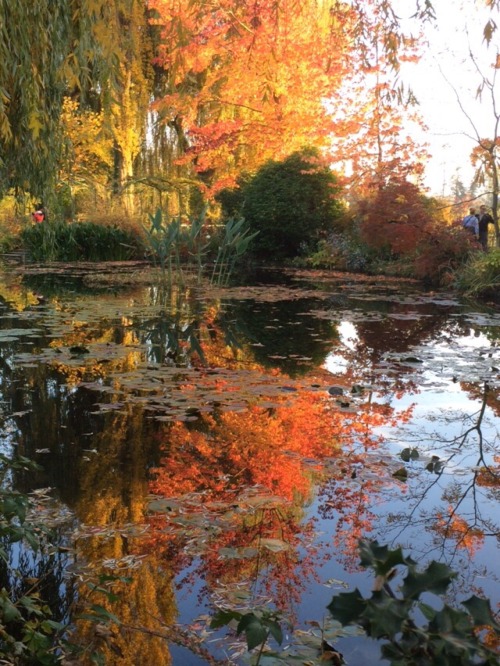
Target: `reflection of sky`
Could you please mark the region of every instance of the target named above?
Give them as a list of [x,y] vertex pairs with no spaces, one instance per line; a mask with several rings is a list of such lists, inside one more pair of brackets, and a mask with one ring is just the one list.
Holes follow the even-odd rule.
[[[351,322],[343,320],[337,327],[340,344],[349,349],[354,350],[359,339],[355,325]],[[326,358],[323,367],[333,374],[342,374],[346,372],[349,366],[349,362],[336,352],[331,352]]]
[[[480,440],[486,462],[494,464],[493,456],[498,455],[499,421],[493,410],[486,406],[480,434],[474,429],[464,439],[465,432],[475,426],[482,406],[481,394],[486,376],[496,388],[498,377],[499,351],[491,328],[489,338],[480,328],[482,322],[478,320],[468,333],[452,334],[408,349],[407,355],[416,357],[421,363],[407,364],[403,373],[397,374],[397,367],[403,355],[391,353],[389,328],[384,345],[383,361],[393,368],[400,379],[410,379],[416,383],[417,391],[381,393],[372,397],[374,401],[390,405],[397,414],[412,407],[411,421],[380,428],[378,432],[383,438],[382,450],[391,452],[394,465],[366,508],[374,515],[370,537],[393,548],[401,544],[405,552],[421,562],[433,559],[448,563],[459,575],[455,594],[457,599],[469,597],[472,592],[488,594],[494,608],[500,599],[499,572],[495,569],[498,561],[498,541],[496,535],[500,521],[500,506],[493,492],[474,484],[474,471],[483,465],[480,459]],[[345,581],[351,590],[357,586],[367,596],[373,579],[370,574],[347,572],[339,562],[343,555],[333,552],[336,518],[319,518],[319,529],[325,542],[330,544],[333,558],[322,568],[320,575],[322,580],[304,600],[303,619],[311,618],[317,608],[328,604],[334,594],[343,590],[326,588],[323,582],[331,578]],[[465,549],[457,549],[455,539],[445,538],[435,529],[437,511],[442,512],[446,519],[449,507],[455,507],[457,516],[486,532],[484,542],[471,558]],[[340,344],[325,359],[323,367],[334,375],[344,375],[351,366],[353,354],[363,355],[362,338],[358,335],[355,322],[342,321],[338,327]],[[349,655],[349,663],[356,665],[383,663],[356,644],[354,653]],[[407,483],[390,482],[392,471],[405,466],[409,475]],[[434,454],[446,464],[441,475],[425,468]],[[419,459],[405,463],[399,456],[404,448],[416,448],[419,452]],[[314,509],[314,514],[321,517],[319,498]]]

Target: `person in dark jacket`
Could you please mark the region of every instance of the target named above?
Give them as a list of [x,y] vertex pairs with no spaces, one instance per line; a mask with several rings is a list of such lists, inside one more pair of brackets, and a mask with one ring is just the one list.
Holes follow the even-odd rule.
[[491,215],[487,210],[485,205],[481,205],[479,211],[478,220],[479,236],[479,240],[484,251],[486,252],[488,248],[488,229],[489,225],[494,223],[493,217]]

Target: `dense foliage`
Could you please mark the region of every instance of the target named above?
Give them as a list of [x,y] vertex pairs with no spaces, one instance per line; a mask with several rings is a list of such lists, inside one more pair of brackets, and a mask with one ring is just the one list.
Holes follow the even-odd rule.
[[[446,593],[456,575],[447,565],[434,561],[430,562],[424,570],[419,570],[415,561],[402,553],[400,548],[392,550],[375,542],[362,541],[360,545],[361,563],[363,567],[372,569],[376,577],[375,587],[370,597],[363,597],[359,590],[336,595],[328,607],[334,618],[344,625],[356,624],[362,627],[368,636],[381,641],[381,656],[393,666],[467,666],[471,664],[498,665],[498,652],[487,645],[485,633],[492,632],[498,640],[500,633],[500,626],[491,609],[489,601],[473,594],[461,603],[462,608],[454,608],[444,601]],[[405,569],[406,574],[398,594],[390,582],[399,567]]]
[[143,244],[139,236],[133,232],[117,226],[107,226],[95,224],[90,222],[69,224],[63,222],[55,223],[45,223],[25,228],[21,234],[22,241],[32,260],[39,261],[90,261],[123,260],[135,258],[142,258],[144,253]]
[[339,200],[340,188],[336,177],[329,167],[321,160],[316,150],[304,149],[279,162],[272,160],[268,162],[258,170],[254,177],[241,184],[239,196],[231,192],[223,194],[220,198],[221,203],[229,207],[226,213],[234,213],[239,198],[240,212],[252,231],[259,232],[252,245],[253,250],[261,257],[268,259],[290,258],[305,253],[316,245],[317,241],[331,229],[342,214],[342,205]]

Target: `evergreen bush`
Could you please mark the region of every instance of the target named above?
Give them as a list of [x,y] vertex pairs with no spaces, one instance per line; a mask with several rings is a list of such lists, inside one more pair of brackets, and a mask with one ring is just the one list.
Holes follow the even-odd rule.
[[252,252],[266,259],[284,259],[306,254],[316,247],[318,241],[334,228],[342,213],[342,206],[338,199],[340,188],[335,175],[314,149],[305,149],[292,154],[282,162],[270,161],[263,165],[253,178],[239,185],[242,192],[223,192],[219,196],[224,217],[240,213],[252,232],[260,232],[252,244]]

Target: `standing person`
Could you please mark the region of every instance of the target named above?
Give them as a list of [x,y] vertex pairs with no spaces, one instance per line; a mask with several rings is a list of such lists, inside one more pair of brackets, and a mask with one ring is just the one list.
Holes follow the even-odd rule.
[[489,225],[494,223],[493,217],[491,215],[487,210],[485,205],[480,205],[478,220],[479,224],[479,240],[484,251],[486,252],[488,249],[488,229]]
[[465,216],[462,222],[462,226],[467,230],[475,235],[475,237],[479,237],[479,226],[478,217],[476,213],[476,208],[470,208],[468,216]]
[[42,222],[46,219],[45,208],[44,210],[43,204],[39,204],[36,208],[36,209],[32,214],[33,223],[38,224]]

